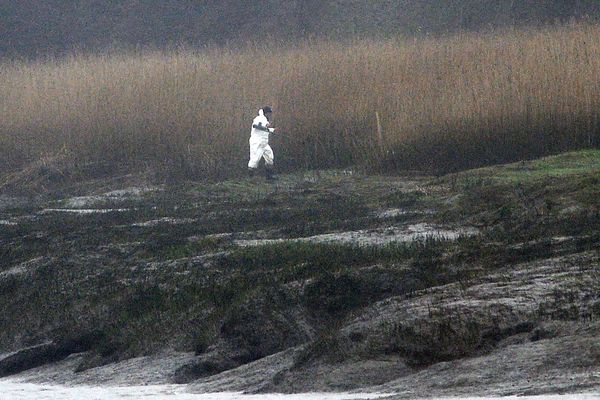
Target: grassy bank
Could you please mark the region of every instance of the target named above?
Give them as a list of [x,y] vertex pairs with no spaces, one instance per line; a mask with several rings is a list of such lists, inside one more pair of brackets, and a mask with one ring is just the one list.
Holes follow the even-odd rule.
[[[480,280],[502,276],[504,289],[513,271],[521,284],[520,264],[538,261],[543,269],[562,256],[584,257],[580,264],[595,286],[597,258],[585,258],[599,247],[600,151],[579,151],[536,160],[461,172],[438,178],[413,178],[340,173],[336,171],[284,175],[276,186],[247,178],[211,184],[189,184],[154,190],[130,197],[90,197],[82,210],[100,208],[111,212],[72,213],[73,198],[3,207],[0,223],[0,306],[0,354],[54,340],[61,355],[90,350],[79,370],[161,350],[195,351],[211,363],[199,372],[213,374],[301,344],[310,344],[299,357],[298,368],[324,355],[347,360],[354,346],[364,343],[363,357],[400,354],[416,367],[476,354],[492,332],[502,337],[504,324],[514,324],[512,312],[504,321],[483,321],[468,314],[446,313],[431,302],[429,315],[420,326],[408,319],[388,328],[373,342],[356,335],[353,346],[339,340],[339,329],[382,301],[410,300],[453,284],[465,292]],[[547,296],[525,300],[537,314],[527,317],[531,330],[542,318],[582,320],[585,309],[577,311],[561,289],[549,306]],[[401,242],[402,235],[421,225],[446,227],[477,226],[479,234],[449,240],[434,234]],[[574,285],[568,296],[578,295],[596,304],[586,318],[597,318],[600,312],[596,288],[580,277],[556,278]],[[376,232],[399,241],[376,245],[360,245],[359,237]],[[338,239],[326,243],[298,239],[336,233]],[[343,233],[355,232],[355,242],[342,242]],[[432,326],[429,336],[421,337],[422,327]],[[456,321],[466,325],[453,332]],[[546,269],[534,272],[543,278]],[[383,319],[395,318],[395,311]]]
[[[280,167],[287,169],[314,168],[360,164],[382,170],[409,169],[454,170],[543,155],[571,149],[598,145],[600,128],[600,46],[597,40],[600,27],[585,23],[539,30],[517,30],[475,35],[464,34],[438,39],[304,43],[291,47],[263,45],[234,50],[183,51],[109,55],[76,55],[68,58],[30,64],[6,61],[0,64],[0,174],[5,175],[35,164],[34,168],[57,168],[59,175],[158,171],[158,177],[222,178],[242,172],[245,166],[250,122],[259,106],[270,102],[277,109],[276,122],[284,133],[272,140]],[[376,110],[380,117],[380,130],[377,126]]]

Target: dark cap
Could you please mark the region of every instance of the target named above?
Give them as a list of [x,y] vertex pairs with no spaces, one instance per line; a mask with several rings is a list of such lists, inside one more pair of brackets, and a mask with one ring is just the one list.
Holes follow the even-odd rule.
[[263,112],[266,113],[272,113],[272,108],[270,106],[266,106],[262,108]]

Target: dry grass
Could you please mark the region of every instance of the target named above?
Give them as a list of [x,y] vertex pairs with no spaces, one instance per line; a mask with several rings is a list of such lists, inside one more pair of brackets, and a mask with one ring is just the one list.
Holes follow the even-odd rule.
[[[259,45],[242,49],[106,55],[77,55],[64,60],[52,60],[29,64],[5,61],[0,67],[0,173],[14,172],[41,158],[64,153],[74,165],[97,162],[128,170],[152,169],[179,176],[221,178],[245,170],[250,123],[258,107],[269,102],[277,108],[276,124],[283,128],[284,135],[272,139],[279,165],[285,169],[337,166],[361,163],[381,169],[426,168],[445,171],[541,155],[600,143],[600,27],[583,23],[540,30],[520,30],[481,34],[463,34],[443,39],[303,43],[292,47]],[[381,136],[377,134],[376,109],[381,119]]]

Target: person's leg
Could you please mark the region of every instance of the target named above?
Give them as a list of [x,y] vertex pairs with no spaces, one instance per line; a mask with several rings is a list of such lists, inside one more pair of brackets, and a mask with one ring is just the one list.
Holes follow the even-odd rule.
[[250,159],[248,163],[248,172],[250,176],[254,176],[255,173],[259,165],[260,160],[263,156],[263,149],[259,141],[254,140],[251,138],[249,143],[250,145]]
[[267,144],[264,149],[263,156],[263,157],[265,161],[265,176],[267,180],[272,180],[276,179],[275,175],[274,174],[274,154],[270,146]]

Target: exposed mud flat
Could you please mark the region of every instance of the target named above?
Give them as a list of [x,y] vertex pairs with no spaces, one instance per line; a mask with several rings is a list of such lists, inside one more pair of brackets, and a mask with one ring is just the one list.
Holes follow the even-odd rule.
[[472,236],[477,234],[479,230],[473,227],[461,227],[452,229],[426,223],[420,223],[403,227],[399,226],[394,226],[376,229],[351,231],[331,233],[299,238],[283,239],[236,240],[233,242],[239,246],[258,246],[293,241],[317,243],[333,243],[348,244],[362,246],[383,246],[392,243],[398,243],[431,239],[440,240],[455,240],[464,236]]
[[[76,400],[87,399],[108,400],[129,399],[134,398],[138,399],[161,400],[175,399],[182,400],[357,400],[380,399],[388,396],[376,394],[324,393],[316,393],[292,395],[281,395],[277,394],[267,395],[248,395],[241,393],[227,393],[193,394],[186,392],[184,387],[176,385],[127,386],[123,387],[91,387],[87,386],[69,387],[21,383],[0,380],[0,393],[12,400]],[[578,398],[573,400],[589,400],[586,398]]]
[[[159,385],[131,387],[66,387],[32,384],[24,384],[0,380],[0,391],[12,400],[75,400],[86,399],[113,400],[139,398],[154,400],[166,400],[170,399],[187,400],[362,400],[391,398],[387,395],[360,393],[353,394],[347,393],[319,393],[293,394],[273,394],[251,395],[240,393],[227,393],[195,394],[187,393],[184,388],[173,385]],[[575,395],[516,396],[502,397],[436,397],[435,400],[596,400],[600,399],[600,395],[594,394],[579,394]]]
[[132,187],[128,188],[115,190],[96,195],[72,197],[64,200],[60,203],[66,208],[80,209],[89,208],[96,206],[99,204],[114,203],[139,200],[146,194],[161,190],[157,187]]
[[124,212],[131,211],[128,209],[110,209],[112,208],[104,209],[82,209],[76,208],[78,209],[54,208],[49,208],[41,211],[40,214],[58,213],[62,213],[83,214],[81,215],[90,214],[102,214],[114,212]]
[[132,224],[132,226],[141,227],[153,227],[158,226],[164,224],[176,225],[185,224],[189,224],[197,222],[197,219],[189,218],[177,218],[163,217],[163,218],[145,221]]
[[414,215],[418,215],[435,214],[435,210],[414,210],[399,208],[391,208],[393,209],[380,210],[375,213],[376,217],[382,219],[387,219],[396,218],[401,216]]

